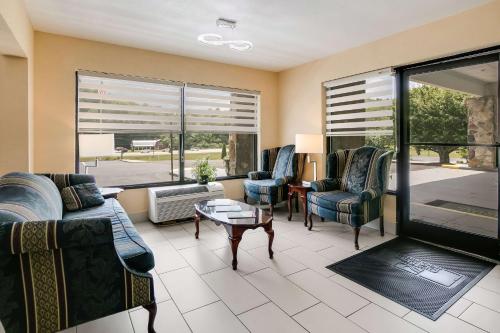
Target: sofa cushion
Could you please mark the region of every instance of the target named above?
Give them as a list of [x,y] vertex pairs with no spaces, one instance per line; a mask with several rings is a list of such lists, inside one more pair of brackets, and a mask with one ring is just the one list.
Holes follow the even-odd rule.
[[309,202],[328,209],[344,213],[357,214],[362,214],[362,207],[359,195],[347,192],[337,190],[326,192],[309,192],[307,196]]
[[62,219],[67,220],[96,217],[107,217],[111,218],[113,229],[113,234],[115,246],[118,254],[129,267],[140,272],[146,272],[150,270],[154,267],[154,259],[152,251],[144,242],[133,225],[128,216],[117,200],[113,199],[106,199],[103,205],[86,209],[65,213]]
[[104,198],[95,184],[96,183],[83,183],[85,184],[80,184],[63,188],[61,192],[61,196],[64,203],[65,207],[68,211],[72,211],[98,206],[104,204]]
[[56,186],[49,178],[27,173],[15,172],[7,174],[0,178],[0,222],[18,222],[48,220],[58,220],[62,218],[63,207],[61,198],[58,190]]

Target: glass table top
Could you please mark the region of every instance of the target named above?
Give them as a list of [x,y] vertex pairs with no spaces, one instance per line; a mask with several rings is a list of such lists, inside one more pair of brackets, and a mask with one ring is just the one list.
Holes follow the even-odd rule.
[[224,224],[235,225],[259,225],[266,224],[272,221],[272,217],[268,212],[248,204],[230,199],[216,199],[214,200],[205,200],[195,204],[195,210],[202,215],[210,219]]

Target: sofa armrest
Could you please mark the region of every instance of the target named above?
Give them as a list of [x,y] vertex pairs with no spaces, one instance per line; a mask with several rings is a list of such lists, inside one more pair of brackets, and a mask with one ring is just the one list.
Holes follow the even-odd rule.
[[0,223],[0,242],[9,253],[14,254],[80,247],[94,247],[98,245],[113,243],[113,232],[110,218],[89,218],[87,219],[63,220],[33,221],[21,222],[8,222]]
[[252,180],[259,180],[270,179],[271,177],[271,172],[267,171],[253,171],[248,173],[248,178]]
[[329,179],[325,179],[311,182],[311,186],[314,191],[319,192],[324,192],[336,190],[340,189],[340,185],[341,181],[339,178],[333,178]]
[[382,196],[382,192],[379,190],[375,188],[372,188],[365,190],[360,193],[360,198],[362,202],[369,201],[370,201],[377,198]]

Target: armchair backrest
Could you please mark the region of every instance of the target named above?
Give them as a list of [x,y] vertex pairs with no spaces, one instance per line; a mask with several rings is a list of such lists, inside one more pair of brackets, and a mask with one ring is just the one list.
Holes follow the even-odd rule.
[[290,177],[295,178],[297,170],[297,158],[295,154],[295,145],[288,145],[281,148],[278,153],[276,160],[275,165],[272,172],[272,179]]
[[382,193],[386,190],[390,165],[392,158],[393,152],[369,146],[366,146],[355,149],[345,150],[339,150],[335,153],[329,154],[327,162],[327,178],[341,178],[341,185],[340,190],[358,194],[364,190],[372,188],[381,191]]
[[267,171],[272,173],[274,168],[278,153],[281,148],[282,147],[275,147],[273,148],[265,149],[262,151],[261,158],[261,171]]

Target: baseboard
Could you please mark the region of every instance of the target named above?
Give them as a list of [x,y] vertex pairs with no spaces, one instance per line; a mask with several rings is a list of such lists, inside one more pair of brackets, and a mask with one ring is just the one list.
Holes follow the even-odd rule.
[[149,221],[148,214],[148,213],[149,212],[146,211],[142,212],[132,213],[128,214],[129,218],[131,219],[133,223],[137,223],[147,221]]

